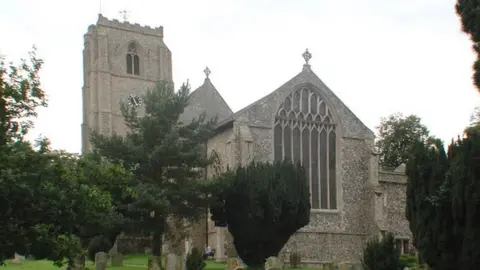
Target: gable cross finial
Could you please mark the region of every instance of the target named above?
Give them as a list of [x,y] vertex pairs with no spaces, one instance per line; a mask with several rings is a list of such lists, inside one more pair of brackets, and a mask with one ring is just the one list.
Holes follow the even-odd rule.
[[309,66],[307,65],[309,65],[309,61],[312,57],[312,54],[308,51],[308,47],[305,52],[302,55],[305,61],[305,65]]
[[209,66],[207,66],[204,71],[205,75],[206,75],[206,79],[207,77],[208,79],[211,72],[211,70],[207,67]]
[[126,22],[128,18],[127,13],[129,13],[125,10],[122,10],[118,12],[121,14],[121,15],[124,22]]

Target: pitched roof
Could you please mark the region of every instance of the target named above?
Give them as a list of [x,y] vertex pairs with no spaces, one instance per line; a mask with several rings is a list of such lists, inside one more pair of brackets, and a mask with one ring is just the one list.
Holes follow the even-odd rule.
[[207,118],[211,118],[218,117],[218,122],[231,116],[234,113],[217,90],[208,77],[207,77],[202,85],[195,90],[190,94],[189,103],[185,109],[183,114],[181,115],[180,120],[184,122],[188,122],[195,117],[198,117],[202,113],[206,114]]
[[289,93],[301,85],[309,84],[318,89],[320,93],[332,106],[339,119],[337,119],[343,123],[339,123],[346,129],[349,130],[349,134],[344,134],[345,136],[360,137],[367,137],[373,139],[374,133],[348,108],[325,84],[311,69],[310,65],[305,64],[302,71],[284,84],[269,94],[238,111],[226,118],[217,125],[217,129],[221,129],[227,127],[240,116],[246,116],[250,109],[255,111],[255,107],[260,105],[270,100],[279,104],[284,101],[279,99],[283,98],[285,94]]

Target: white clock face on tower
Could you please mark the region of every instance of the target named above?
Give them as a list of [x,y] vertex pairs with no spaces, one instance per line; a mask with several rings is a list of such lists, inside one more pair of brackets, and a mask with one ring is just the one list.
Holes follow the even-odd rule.
[[130,94],[127,99],[128,105],[132,107],[137,108],[142,105],[142,103],[141,99],[138,95],[134,94]]

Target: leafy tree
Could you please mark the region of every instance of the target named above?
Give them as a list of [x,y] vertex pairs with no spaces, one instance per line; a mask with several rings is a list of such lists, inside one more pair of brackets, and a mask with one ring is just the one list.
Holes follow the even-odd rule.
[[362,265],[365,270],[402,270],[404,266],[400,259],[400,255],[395,247],[395,242],[393,234],[388,234],[382,239],[375,238],[367,242],[367,245],[363,252]]
[[173,216],[179,219],[196,219],[206,211],[199,209],[205,202],[205,194],[198,181],[203,175],[203,171],[196,168],[203,168],[211,162],[206,156],[205,143],[212,134],[216,119],[207,120],[204,115],[185,123],[181,122],[180,117],[188,103],[190,88],[186,83],[176,93],[170,84],[159,82],[156,87],[146,92],[143,98],[144,115],[138,116],[137,108],[122,104],[121,108],[128,130],[125,136],[116,134],[109,136],[93,133],[91,141],[95,152],[115,163],[121,163],[126,167],[132,169],[136,183],[134,189],[135,199],[129,206],[129,211],[139,216],[135,225],[136,229],[153,234],[153,244],[152,253],[156,256],[161,256],[162,236],[167,230],[167,219]]
[[8,156],[0,161],[0,228],[1,240],[0,247],[1,261],[12,256],[14,252],[32,255],[39,259],[46,258],[61,263],[65,257],[71,261],[79,250],[82,238],[88,238],[107,230],[111,223],[117,216],[109,194],[92,185],[82,184],[74,172],[75,160],[62,153],[36,151],[29,143],[17,141],[9,147],[4,146],[2,156]]
[[428,138],[429,132],[426,126],[421,123],[421,119],[415,115],[404,116],[398,112],[397,114],[393,114],[386,118],[382,118],[379,126],[377,127],[378,131],[378,139],[376,143],[376,146],[379,152],[381,166],[395,168],[402,164],[406,164],[412,148],[417,141],[424,141]]
[[0,147],[4,146],[6,143],[16,139],[22,139],[23,137],[33,125],[32,118],[37,117],[36,109],[39,107],[46,107],[47,103],[44,92],[40,87],[39,72],[43,64],[43,60],[37,58],[35,46],[30,54],[29,62],[22,59],[20,66],[16,66],[11,63],[7,66],[3,57],[0,56]]
[[[110,194],[97,183],[89,182],[95,180],[105,182],[122,177],[118,165],[114,168],[103,161],[90,168],[94,171],[80,170],[80,164],[77,157],[68,153],[51,151],[48,140],[40,139],[35,146],[24,140],[24,136],[33,125],[33,120],[36,115],[35,109],[40,106],[46,106],[45,94],[41,88],[38,75],[43,61],[37,58],[34,50],[30,55],[30,62],[23,61],[18,67],[12,64],[7,68],[2,58],[0,66],[0,240],[0,264],[16,252],[33,256],[39,259],[47,258],[59,264],[66,258],[71,262],[80,251],[82,240],[110,230],[114,221],[120,219]],[[110,173],[110,178],[104,177]],[[99,173],[95,176],[92,172]]]
[[465,136],[450,144],[447,154],[444,150],[442,143],[436,140],[425,143],[418,142],[414,148],[412,156],[407,165],[408,184],[407,189],[407,209],[406,214],[414,239],[414,243],[421,256],[432,269],[477,269],[480,262],[480,230],[478,226],[480,215],[476,210],[480,205],[479,197],[480,191],[480,130],[470,128],[465,131]]
[[459,16],[461,20],[462,25],[462,29],[465,33],[469,35],[473,43],[473,49],[477,56],[475,63],[473,65],[473,69],[474,73],[473,78],[475,84],[478,89],[480,89],[480,16],[479,12],[480,8],[480,2],[475,0],[457,0],[455,7],[456,11]]
[[251,268],[262,268],[267,258],[271,256],[276,256],[294,233],[299,229],[308,224],[310,217],[310,198],[305,171],[302,167],[293,165],[287,162],[267,163],[252,163],[245,167],[240,166],[236,170],[225,173],[212,183],[218,190],[213,193],[215,202],[210,206],[211,217],[217,226],[227,226],[234,239],[233,243],[240,258]]

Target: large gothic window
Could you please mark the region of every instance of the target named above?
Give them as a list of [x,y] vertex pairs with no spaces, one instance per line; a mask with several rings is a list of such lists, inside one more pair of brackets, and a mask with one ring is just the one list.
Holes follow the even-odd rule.
[[274,160],[279,160],[288,159],[295,163],[300,162],[305,168],[309,181],[312,209],[337,209],[336,164],[336,157],[337,153],[336,144],[336,125],[333,121],[332,114],[328,106],[318,93],[307,88],[301,88],[288,96],[281,105],[276,115],[274,127]]
[[126,60],[127,72],[129,74],[139,75],[140,73],[139,66],[140,68],[139,57],[137,53],[137,49],[136,44],[132,43],[128,45],[128,52],[126,56]]

